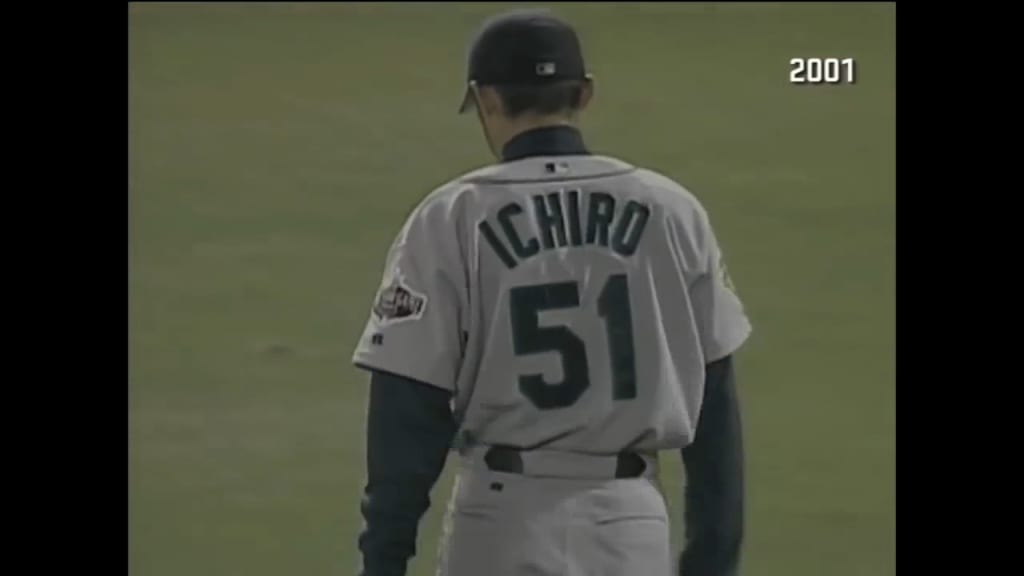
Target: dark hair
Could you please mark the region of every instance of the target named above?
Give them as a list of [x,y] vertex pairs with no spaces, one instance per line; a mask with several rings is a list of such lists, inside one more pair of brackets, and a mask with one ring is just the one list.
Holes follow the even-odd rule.
[[560,113],[567,113],[579,109],[581,103],[583,90],[583,83],[576,81],[570,81],[543,85],[498,85],[494,88],[502,102],[506,116],[513,119],[529,111],[541,115],[548,115]]

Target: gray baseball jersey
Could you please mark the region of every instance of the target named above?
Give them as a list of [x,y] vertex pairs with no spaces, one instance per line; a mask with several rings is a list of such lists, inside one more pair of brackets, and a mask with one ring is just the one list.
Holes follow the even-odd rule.
[[684,447],[693,439],[703,394],[705,364],[732,354],[750,334],[750,325],[730,282],[706,211],[690,192],[666,177],[606,156],[531,157],[476,170],[435,190],[414,209],[390,249],[379,293],[353,358],[356,365],[401,375],[452,391],[461,428],[460,441],[608,455],[625,449],[656,450]]

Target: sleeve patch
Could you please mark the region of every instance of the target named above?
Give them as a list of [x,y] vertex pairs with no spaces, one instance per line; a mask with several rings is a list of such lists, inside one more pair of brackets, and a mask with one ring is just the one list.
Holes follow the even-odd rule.
[[718,265],[718,271],[719,279],[723,286],[734,294],[737,294],[736,289],[723,258],[720,255]]
[[725,287],[734,293],[736,293],[736,289],[731,277],[728,272],[728,268],[723,265],[721,272],[722,282]]
[[400,273],[396,272],[389,283],[381,288],[377,295],[373,307],[373,313],[381,326],[402,322],[420,319],[425,311],[427,300],[425,295],[411,288],[404,280]]

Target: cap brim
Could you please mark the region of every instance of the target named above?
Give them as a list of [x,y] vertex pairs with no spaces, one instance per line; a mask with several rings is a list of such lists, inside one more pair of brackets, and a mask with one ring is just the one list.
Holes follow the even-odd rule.
[[474,83],[472,81],[467,84],[462,101],[458,110],[458,114],[462,114],[470,110],[474,105],[472,90]]

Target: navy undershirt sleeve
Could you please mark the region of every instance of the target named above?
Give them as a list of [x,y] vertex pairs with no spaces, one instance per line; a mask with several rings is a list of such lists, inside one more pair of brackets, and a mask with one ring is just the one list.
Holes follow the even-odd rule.
[[363,559],[363,569],[360,576],[404,576],[408,559],[414,555],[418,523],[430,504],[429,493],[442,471],[456,428],[450,405],[451,393],[434,386],[385,372],[375,371],[371,375],[367,430],[367,480],[361,505],[364,527],[358,541]]
[[737,576],[744,525],[744,461],[740,415],[731,356],[707,365],[705,394],[694,442],[681,450],[687,479],[684,495],[685,507],[686,543],[679,566],[681,576]]

